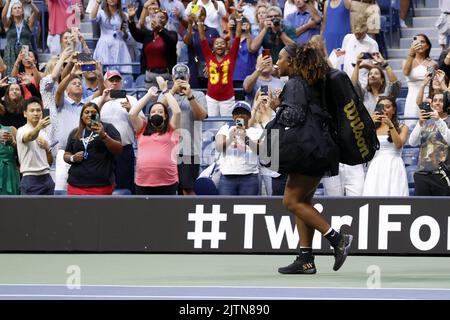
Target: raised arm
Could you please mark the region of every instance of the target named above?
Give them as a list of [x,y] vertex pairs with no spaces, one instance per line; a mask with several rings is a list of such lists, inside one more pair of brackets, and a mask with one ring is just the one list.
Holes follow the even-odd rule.
[[129,113],[129,118],[135,131],[135,132],[139,132],[141,130],[144,125],[144,119],[142,119],[139,115],[139,114],[149,101],[154,100],[156,99],[158,90],[157,88],[153,86],[153,87],[149,88],[148,92],[135,104],[130,108]]
[[32,13],[28,21],[28,25],[30,29],[31,30],[32,30],[35,22],[38,17],[40,12],[38,7],[34,4],[33,0],[31,0],[30,4],[32,9]]
[[102,0],[96,0],[96,2],[93,7],[91,12],[90,17],[92,20],[95,19],[96,19],[98,12],[100,6],[102,2]]
[[168,86],[167,81],[162,78],[163,77],[158,76],[156,78],[158,85],[164,96],[168,104],[168,105],[172,111],[172,115],[170,120],[170,124],[172,128],[177,129],[180,127],[181,111],[181,110],[178,103],[172,94],[170,90],[168,90]]
[[183,38],[183,42],[188,46],[192,45],[193,35],[193,25],[195,17],[193,14],[190,14],[188,18],[188,21],[187,30]]
[[34,129],[28,132],[23,135],[22,140],[23,143],[27,143],[35,140],[38,138],[40,130],[41,130],[47,127],[50,123],[50,118],[49,116],[45,118],[41,118],[35,128]]
[[10,26],[10,19],[7,18],[7,15],[8,9],[10,5],[10,0],[6,0],[6,2],[3,8],[2,13],[2,22],[6,30],[8,30]]

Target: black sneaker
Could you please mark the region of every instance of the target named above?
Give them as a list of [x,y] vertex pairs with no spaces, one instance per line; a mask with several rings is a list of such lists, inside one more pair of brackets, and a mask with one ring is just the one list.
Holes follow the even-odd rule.
[[353,236],[351,235],[346,234],[342,234],[342,237],[337,247],[334,247],[334,251],[335,261],[333,268],[334,271],[337,271],[342,266],[346,259],[346,258],[350,251],[350,247],[352,242]]
[[279,268],[278,272],[282,274],[315,274],[317,271],[314,262],[314,260],[307,262],[301,260],[300,256],[297,256],[296,260],[288,266]]

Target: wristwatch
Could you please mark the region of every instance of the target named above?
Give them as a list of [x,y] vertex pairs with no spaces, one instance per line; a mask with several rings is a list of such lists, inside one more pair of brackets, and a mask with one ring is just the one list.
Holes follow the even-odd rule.
[[194,99],[196,98],[192,95],[186,99],[188,99],[190,101]]

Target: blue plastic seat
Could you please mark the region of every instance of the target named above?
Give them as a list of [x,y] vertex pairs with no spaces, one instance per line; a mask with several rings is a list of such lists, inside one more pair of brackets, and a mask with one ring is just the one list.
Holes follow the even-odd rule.
[[133,76],[128,74],[123,74],[125,75],[122,75],[123,84],[123,88],[124,90],[128,89],[132,89],[134,85]]
[[135,87],[138,88],[145,88],[146,86],[145,79],[145,75],[141,74],[143,75],[140,75],[136,78],[135,83]]
[[404,114],[406,98],[398,98],[396,99],[397,109],[397,115],[399,116],[403,116]]
[[419,148],[411,147],[407,148],[404,148],[402,154],[402,158],[405,164],[405,166],[416,166],[418,162],[419,152]]
[[381,23],[380,31],[384,33],[389,33],[389,46],[392,47],[393,43],[392,38],[393,40],[393,32],[400,32],[400,15],[399,17],[400,0],[376,0],[380,8],[381,14],[380,24]]

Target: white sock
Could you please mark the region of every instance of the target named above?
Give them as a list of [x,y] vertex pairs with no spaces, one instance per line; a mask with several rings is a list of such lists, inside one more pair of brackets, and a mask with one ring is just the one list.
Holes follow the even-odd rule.
[[333,229],[331,226],[328,231],[324,234],[322,235],[324,236],[328,235]]

